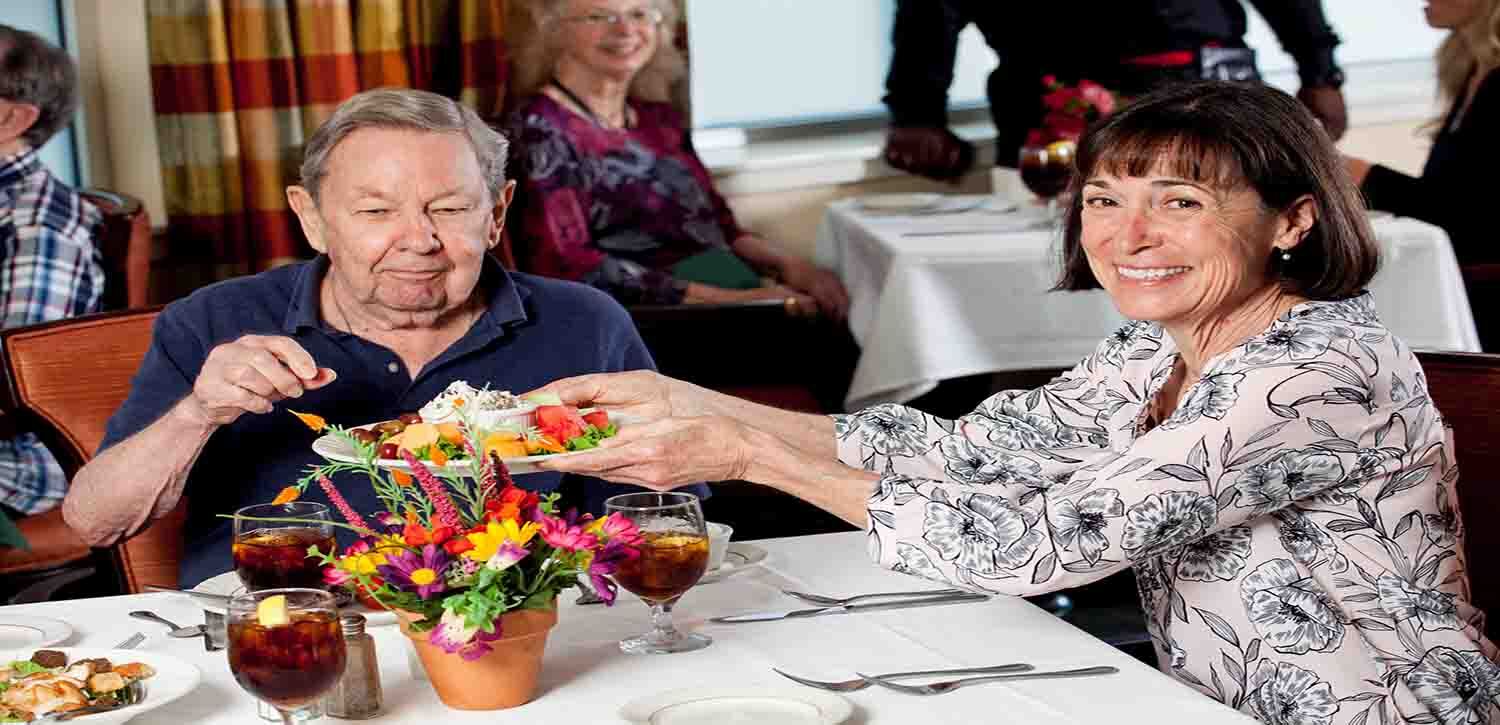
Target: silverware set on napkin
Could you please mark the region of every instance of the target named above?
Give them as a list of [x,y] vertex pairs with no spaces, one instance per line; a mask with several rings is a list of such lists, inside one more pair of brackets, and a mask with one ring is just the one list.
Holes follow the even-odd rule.
[[[943,694],[967,686],[987,683],[1043,679],[1059,679],[1117,674],[1118,668],[1111,666],[1096,666],[1083,668],[1038,672],[1028,663],[1014,663],[989,667],[918,671],[871,675],[856,673],[858,679],[838,681],[820,681],[794,675],[772,667],[777,674],[803,685],[836,692],[850,692],[865,689],[873,685],[903,693],[924,696]],[[918,684],[903,684],[895,680],[939,676],[952,677],[959,675],[978,675]]]
[[958,589],[941,589],[920,591],[875,593],[839,598],[787,590],[782,590],[785,595],[816,605],[810,608],[751,612],[710,618],[711,622],[722,624],[769,621],[865,611],[895,609],[984,601],[989,600],[989,596]]

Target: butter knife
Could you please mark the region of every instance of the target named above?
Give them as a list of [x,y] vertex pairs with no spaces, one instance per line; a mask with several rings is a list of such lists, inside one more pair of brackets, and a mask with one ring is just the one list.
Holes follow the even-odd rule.
[[148,584],[144,587],[150,591],[182,594],[208,602],[219,605],[227,605],[231,598],[226,595],[216,594],[191,590],[185,590],[155,585]]
[[709,618],[710,623],[735,623],[769,621],[855,612],[928,606],[935,605],[986,601],[990,599],[989,595],[973,593],[966,593],[939,597],[916,598],[904,600],[810,608],[794,610],[755,612]]

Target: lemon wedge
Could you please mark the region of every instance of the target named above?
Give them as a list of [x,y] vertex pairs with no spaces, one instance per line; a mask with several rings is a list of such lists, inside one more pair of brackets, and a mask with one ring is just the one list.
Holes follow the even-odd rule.
[[287,600],[285,595],[278,594],[267,597],[258,603],[256,612],[258,624],[264,627],[274,627],[289,624],[290,620],[287,609]]

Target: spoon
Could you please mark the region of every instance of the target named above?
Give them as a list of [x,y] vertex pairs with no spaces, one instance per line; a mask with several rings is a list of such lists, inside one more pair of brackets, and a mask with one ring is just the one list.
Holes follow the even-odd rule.
[[189,627],[182,627],[150,611],[137,610],[129,612],[129,616],[162,624],[170,628],[169,636],[177,638],[184,638],[200,636],[206,636],[204,625],[196,625]]

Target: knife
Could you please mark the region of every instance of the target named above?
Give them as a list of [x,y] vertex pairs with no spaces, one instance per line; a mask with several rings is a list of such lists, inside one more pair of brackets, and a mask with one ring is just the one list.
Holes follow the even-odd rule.
[[720,623],[737,623],[767,621],[865,611],[927,606],[934,605],[986,601],[990,599],[989,595],[973,593],[967,593],[937,597],[915,598],[906,600],[810,608],[797,610],[756,612],[710,618],[709,622]]
[[231,598],[226,595],[216,594],[192,590],[185,590],[155,585],[148,584],[144,587],[150,591],[182,594],[216,604],[221,605],[227,605]]

